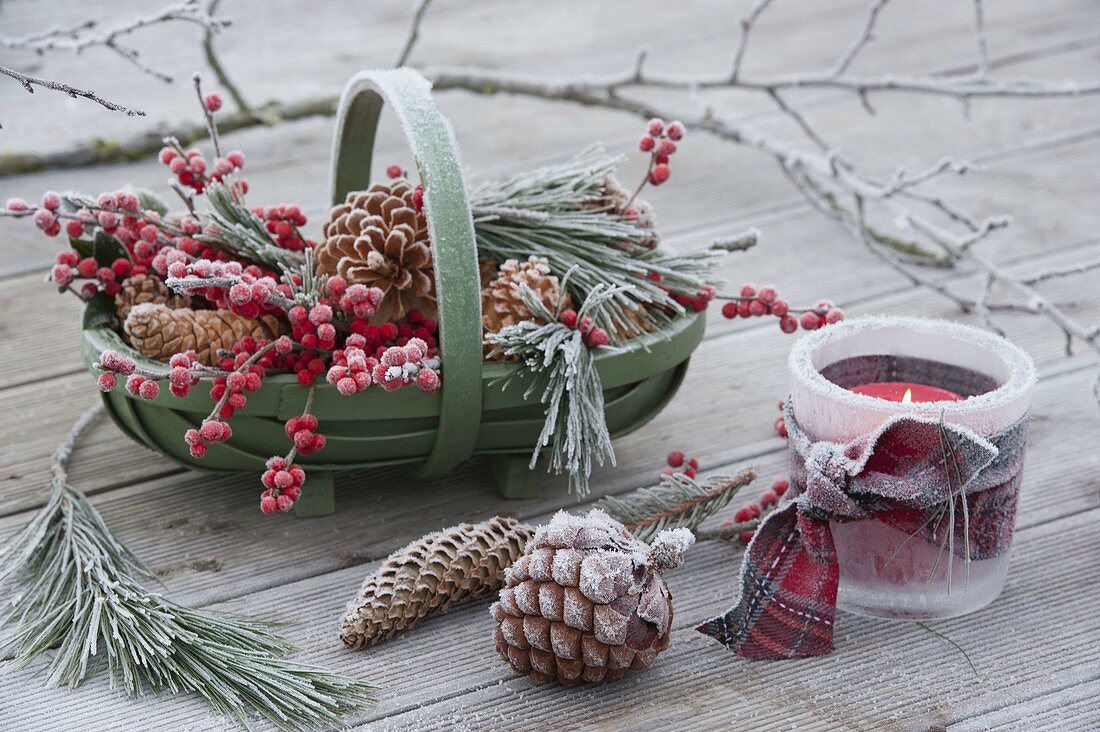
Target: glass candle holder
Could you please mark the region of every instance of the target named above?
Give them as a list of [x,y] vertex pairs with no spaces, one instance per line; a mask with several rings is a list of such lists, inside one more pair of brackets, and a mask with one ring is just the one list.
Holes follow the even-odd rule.
[[[971,493],[962,485],[959,496],[969,510],[950,513],[942,507],[914,511],[911,506],[882,499],[865,502],[871,518],[829,522],[840,568],[837,607],[862,615],[903,619],[951,618],[977,610],[994,600],[1004,587],[1022,467],[1022,440],[1037,375],[1027,353],[991,332],[954,323],[909,317],[865,317],[833,324],[801,339],[790,352],[791,391],[786,412],[811,441],[845,443],[873,432],[894,415],[908,415],[963,427],[983,438],[992,438],[1016,427],[1019,453],[992,489]],[[951,401],[901,402],[854,392],[853,387],[904,381],[954,394]],[[804,456],[795,454],[792,443],[792,496],[805,490]],[[891,388],[871,388],[872,393],[889,393]]]

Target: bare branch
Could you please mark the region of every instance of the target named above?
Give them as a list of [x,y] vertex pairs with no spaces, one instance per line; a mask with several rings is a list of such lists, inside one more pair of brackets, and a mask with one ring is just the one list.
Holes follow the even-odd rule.
[[[242,113],[251,114],[252,109],[237,85],[232,81],[220,60],[214,48],[214,38],[220,27],[210,26],[205,27],[202,46],[207,65],[214,74],[220,87],[233,99],[238,111]],[[207,15],[214,18],[221,0],[210,0],[206,10]]]
[[420,0],[419,4],[414,14],[403,48],[394,64],[395,67],[401,67],[406,64],[419,38],[420,28],[431,0]]
[[740,70],[747,47],[749,36],[757,21],[773,0],[756,0],[747,15],[741,18],[740,23],[741,31],[735,51],[731,72],[727,80],[731,85],[737,82],[740,74]]
[[848,68],[862,49],[873,37],[874,29],[880,13],[889,0],[872,0],[866,14],[859,34],[838,60],[832,70],[831,75],[839,78]]
[[987,77],[990,67],[990,62],[985,32],[983,0],[974,0],[975,22],[974,30],[978,56],[978,67],[976,71],[976,76],[983,79]]
[[143,72],[166,82],[171,81],[170,76],[151,67],[142,60],[138,51],[121,43],[122,39],[141,29],[162,23],[179,21],[193,23],[210,32],[215,32],[227,26],[229,21],[212,17],[201,5],[199,0],[185,0],[166,6],[151,14],[134,18],[99,32],[97,21],[87,21],[71,27],[56,27],[43,32],[18,37],[0,36],[0,48],[29,50],[39,54],[55,51],[70,51],[77,54],[94,47],[105,48],[117,54]]
[[1062,267],[1048,268],[1035,273],[1030,276],[1023,279],[1024,284],[1032,285],[1053,279],[1082,274],[1096,269],[1100,269],[1100,258],[1068,265]]
[[93,91],[76,88],[60,82],[44,79],[19,72],[4,66],[0,66],[0,73],[17,80],[28,92],[33,93],[36,86],[65,93],[74,98],[79,97],[88,99],[112,111],[117,111],[129,116],[144,116],[145,114],[142,110],[124,106],[97,96]]

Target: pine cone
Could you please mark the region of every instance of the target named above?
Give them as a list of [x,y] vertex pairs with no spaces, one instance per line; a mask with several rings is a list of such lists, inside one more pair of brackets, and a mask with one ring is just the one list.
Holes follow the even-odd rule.
[[511,258],[500,266],[497,274],[482,291],[482,317],[484,329],[489,332],[497,332],[503,327],[532,319],[533,315],[524,302],[517,286],[521,283],[527,284],[549,311],[555,312],[561,299],[563,308],[569,307],[571,301],[567,292],[562,291],[558,278],[550,273],[550,267],[547,259],[531,255],[525,263]]
[[445,611],[458,602],[486,595],[501,588],[504,580],[504,570],[521,555],[535,528],[510,518],[497,517],[478,524],[464,524],[427,535],[389,556],[378,571],[366,579],[358,596],[349,604],[341,622],[341,640],[350,648],[366,648],[413,627],[432,614]]
[[144,303],[132,307],[124,323],[124,331],[131,345],[146,356],[166,362],[174,354],[190,350],[195,350],[199,363],[214,366],[219,350],[230,350],[235,343],[248,335],[258,339],[273,339],[285,333],[284,324],[275,315],[266,314],[253,321],[228,310],[193,310],[189,308],[171,308],[163,304]]
[[659,572],[678,566],[694,538],[687,529],[674,529],[660,533],[651,547],[633,537],[622,524],[597,509],[580,518],[560,511],[547,526],[540,527],[519,560],[507,571],[505,588],[489,611],[498,624],[495,634],[498,654],[520,675],[528,675],[538,684],[555,681],[565,685],[619,678],[630,669],[649,668],[657,654],[668,647],[673,614],[671,596]]
[[[601,182],[601,196],[590,204],[591,207],[607,211],[614,214],[625,215],[628,201],[630,204],[629,209],[637,215],[634,221],[639,227],[652,230],[655,228],[656,220],[651,204],[637,197],[631,202],[633,192],[626,189],[614,175],[610,175]],[[651,238],[650,248],[656,247],[660,241],[655,232]]]
[[122,283],[120,291],[115,296],[116,309],[119,318],[124,321],[132,308],[137,305],[145,303],[164,304],[170,308],[190,307],[191,301],[190,296],[173,293],[159,278],[147,275],[135,275],[128,278]]
[[328,276],[339,274],[350,283],[360,283],[381,288],[387,294],[373,320],[380,322],[399,320],[411,309],[418,309],[431,319],[436,317],[433,259],[424,214],[414,206],[412,186],[406,181],[396,181],[390,185],[376,184],[366,191],[349,193],[345,203],[333,208],[323,229],[325,240],[316,248],[317,274]]

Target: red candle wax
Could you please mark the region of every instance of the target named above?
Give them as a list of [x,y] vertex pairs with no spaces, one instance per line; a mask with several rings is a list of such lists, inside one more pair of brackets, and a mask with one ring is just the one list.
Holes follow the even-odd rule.
[[874,382],[851,387],[851,391],[873,397],[896,402],[919,402],[960,401],[966,399],[956,393],[946,389],[930,385],[906,382]]

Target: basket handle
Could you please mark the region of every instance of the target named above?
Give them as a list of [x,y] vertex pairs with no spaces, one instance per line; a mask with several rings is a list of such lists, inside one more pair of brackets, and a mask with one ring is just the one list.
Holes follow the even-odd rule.
[[477,439],[482,411],[482,321],[476,242],[458,146],[450,123],[438,110],[431,97],[431,84],[413,69],[401,68],[390,70],[369,70],[358,73],[347,85],[339,102],[333,153],[332,202],[341,204],[349,191],[365,189],[369,185],[372,154],[379,118],[384,102],[393,106],[411,148],[424,190],[424,207],[434,259],[440,345],[443,368],[439,420],[433,448],[417,474],[427,477],[446,475],[472,454]]

